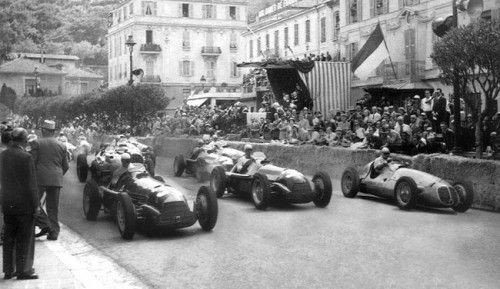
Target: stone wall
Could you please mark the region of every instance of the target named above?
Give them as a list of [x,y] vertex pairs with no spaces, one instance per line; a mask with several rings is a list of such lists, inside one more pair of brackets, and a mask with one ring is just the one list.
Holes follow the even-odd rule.
[[[489,210],[500,211],[500,161],[479,160],[439,154],[432,155],[420,155],[413,157],[398,155],[393,155],[394,158],[408,162],[413,168],[433,174],[451,182],[460,181],[469,183],[473,186],[475,194],[474,207]],[[277,165],[296,169],[310,176],[321,169],[328,172],[333,179],[340,179],[341,175],[346,167],[353,166],[359,169],[379,155],[376,150],[354,150],[343,148],[320,147],[311,145],[297,146],[288,146],[263,143],[253,145],[255,151],[261,151]],[[153,146],[157,155],[171,158],[180,154],[189,155],[197,144],[197,139],[159,137],[157,138],[144,138],[139,140],[144,143]],[[245,143],[233,141],[228,144],[234,148],[242,150]]]

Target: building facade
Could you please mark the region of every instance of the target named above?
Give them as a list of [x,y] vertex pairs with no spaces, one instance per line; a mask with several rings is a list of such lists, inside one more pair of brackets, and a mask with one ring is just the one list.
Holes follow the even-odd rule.
[[255,22],[249,24],[249,30],[243,34],[246,46],[245,53],[247,61],[259,61],[271,57],[278,57],[284,59],[290,59],[303,58],[305,54],[308,55],[312,54],[319,55],[329,53],[333,56],[337,53],[335,44],[337,39],[336,31],[338,26],[339,4],[338,0],[282,0],[271,6],[259,11]]
[[182,1],[164,0],[132,0],[124,3],[111,13],[108,34],[109,59],[108,78],[110,87],[126,84],[129,78],[130,64],[129,50],[124,43],[131,34],[136,44],[132,53],[134,70],[140,68],[145,72],[140,81],[144,83],[154,83],[163,85],[170,96],[188,96],[191,90],[200,87],[224,87],[229,90],[241,86],[241,76],[236,64],[242,61],[243,40],[241,35],[246,29],[247,0],[218,0],[206,1],[186,0]]

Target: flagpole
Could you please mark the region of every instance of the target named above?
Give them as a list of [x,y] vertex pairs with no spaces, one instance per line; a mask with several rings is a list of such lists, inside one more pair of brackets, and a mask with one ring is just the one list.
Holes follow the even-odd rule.
[[[384,44],[388,53],[389,58],[393,72],[396,80],[397,80],[397,76],[394,66],[392,59],[390,55],[390,52],[387,45],[385,38],[385,37],[384,35],[383,40]],[[380,21],[378,23],[380,26]]]

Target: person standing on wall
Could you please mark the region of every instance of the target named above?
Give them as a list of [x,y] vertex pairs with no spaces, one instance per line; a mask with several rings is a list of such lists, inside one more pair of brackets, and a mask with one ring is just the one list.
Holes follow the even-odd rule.
[[35,168],[32,156],[24,149],[27,143],[28,134],[26,130],[22,128],[15,128],[11,134],[11,145],[4,151],[0,155],[0,177],[2,192],[1,198],[2,210],[4,215],[5,231],[5,238],[3,246],[3,265],[4,279],[10,279],[16,275],[19,280],[28,279],[36,279],[39,277],[34,274],[33,264],[34,258],[34,229],[35,215],[39,209],[39,199],[38,194]]
[[43,213],[37,216],[36,225],[40,227],[41,231],[35,237],[46,235],[48,240],[57,240],[60,229],[58,219],[59,194],[63,183],[63,177],[69,168],[65,146],[57,141],[54,136],[55,130],[55,121],[45,120],[42,126],[42,138],[32,142],[31,147],[31,152],[34,158],[37,174],[37,178],[39,187],[40,199],[45,192],[46,196],[46,204],[47,214]]

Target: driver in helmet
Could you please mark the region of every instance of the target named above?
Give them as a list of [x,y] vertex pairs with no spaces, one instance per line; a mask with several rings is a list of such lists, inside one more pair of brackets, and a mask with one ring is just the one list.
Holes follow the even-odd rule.
[[110,188],[117,188],[119,180],[126,174],[130,174],[129,173],[128,169],[131,162],[131,158],[130,154],[126,153],[122,153],[124,154],[121,154],[121,166],[115,170],[114,169],[112,177],[111,179]]
[[376,174],[380,174],[389,164],[391,161],[390,155],[390,151],[387,147],[383,147],[381,150],[381,155],[374,160],[373,167],[375,171]]
[[197,159],[200,153],[204,150],[203,147],[205,144],[203,140],[201,139],[200,138],[197,142],[197,146],[194,148],[192,153],[191,158],[193,160]]
[[244,149],[245,155],[239,158],[236,164],[232,169],[230,172],[243,174],[247,172],[249,167],[255,160],[256,159],[252,158],[253,149],[252,145],[248,144],[245,144]]

